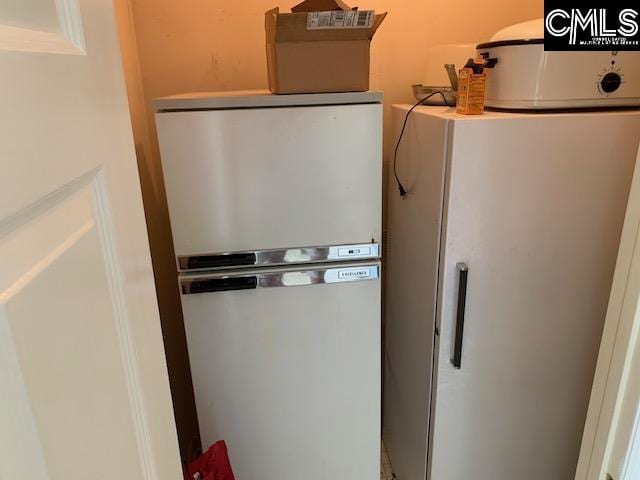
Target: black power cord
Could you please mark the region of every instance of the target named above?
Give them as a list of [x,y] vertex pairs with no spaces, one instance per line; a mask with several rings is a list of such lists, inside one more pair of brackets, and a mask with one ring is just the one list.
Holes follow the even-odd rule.
[[422,104],[427,100],[433,96],[439,94],[441,95],[446,106],[450,106],[447,101],[446,97],[442,91],[437,91],[430,94],[412,106],[407,113],[404,120],[394,151],[393,170],[396,182],[397,182],[399,193],[402,198],[405,198],[408,193],[400,180],[397,171],[397,155],[398,151],[409,117],[413,110]]

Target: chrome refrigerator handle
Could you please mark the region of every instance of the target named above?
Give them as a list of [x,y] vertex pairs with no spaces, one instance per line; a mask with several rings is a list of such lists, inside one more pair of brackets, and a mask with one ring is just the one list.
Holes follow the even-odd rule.
[[179,270],[187,272],[228,269],[251,266],[272,266],[292,264],[353,261],[378,259],[380,251],[379,244],[371,243],[369,244],[348,244],[329,246],[301,247],[292,247],[281,249],[275,249],[196,254],[198,255],[178,256],[178,264]]
[[180,280],[181,290],[184,295],[270,288],[304,286],[324,284],[355,282],[380,279],[380,265],[376,264],[353,264],[341,267],[314,267],[310,265],[304,270],[293,270],[287,269],[280,271],[269,271],[249,273],[238,273],[226,275],[220,273],[202,276],[187,276]]
[[455,369],[460,369],[461,365],[463,341],[465,316],[466,298],[468,278],[468,266],[464,263],[458,263],[456,266],[458,274],[458,288],[457,309],[455,331],[454,349],[451,361]]

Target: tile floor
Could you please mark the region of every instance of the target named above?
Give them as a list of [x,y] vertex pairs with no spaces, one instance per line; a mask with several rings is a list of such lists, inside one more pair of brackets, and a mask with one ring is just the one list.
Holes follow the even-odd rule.
[[385,447],[383,443],[381,443],[381,455],[380,476],[380,480],[393,480],[395,477],[392,472],[392,467]]

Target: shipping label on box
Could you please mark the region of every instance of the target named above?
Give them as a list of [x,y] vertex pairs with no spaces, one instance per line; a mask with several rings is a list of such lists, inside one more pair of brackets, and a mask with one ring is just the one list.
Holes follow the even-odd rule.
[[307,18],[307,30],[328,29],[357,28],[372,28],[375,18],[375,11],[324,11],[322,12],[309,12]]

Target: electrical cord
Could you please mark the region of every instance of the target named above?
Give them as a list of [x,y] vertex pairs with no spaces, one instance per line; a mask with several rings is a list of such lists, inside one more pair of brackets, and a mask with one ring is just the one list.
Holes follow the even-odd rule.
[[393,167],[394,176],[398,186],[399,193],[402,198],[405,198],[408,193],[400,180],[397,171],[397,155],[399,148],[409,117],[413,110],[422,104],[427,100],[433,96],[439,94],[441,95],[446,106],[450,106],[447,101],[446,97],[442,91],[437,91],[430,94],[412,106],[407,113],[404,120],[395,148],[394,152]]

